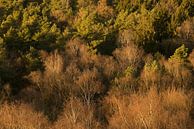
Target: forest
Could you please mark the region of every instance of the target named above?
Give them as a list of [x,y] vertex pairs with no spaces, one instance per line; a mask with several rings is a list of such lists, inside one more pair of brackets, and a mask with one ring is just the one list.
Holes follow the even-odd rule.
[[0,129],[194,129],[194,0],[0,0]]

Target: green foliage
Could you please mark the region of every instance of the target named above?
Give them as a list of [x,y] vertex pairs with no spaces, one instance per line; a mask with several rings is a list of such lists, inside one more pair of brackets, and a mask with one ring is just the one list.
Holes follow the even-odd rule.
[[22,61],[23,59],[25,63],[26,61],[26,67],[28,72],[35,70],[38,68],[41,69],[41,63],[42,65],[41,59],[39,55],[38,49],[37,51],[36,49],[32,47],[31,46],[29,51],[31,51],[27,54],[22,56]]
[[153,71],[159,71],[160,69],[160,67],[157,61],[155,60],[149,63],[146,63],[144,67],[146,71],[150,72]]
[[129,0],[122,1],[124,0],[113,0],[114,7],[115,7],[118,12],[124,9],[125,10],[130,12],[137,11],[135,10],[139,9],[139,7],[141,4],[141,0],[137,0],[133,1]]
[[115,28],[118,28],[119,30],[124,29],[128,29],[132,31],[133,39],[136,44],[141,45],[145,45],[150,42],[153,41],[154,29],[152,22],[152,18],[149,12],[142,6],[140,13],[134,13],[128,14],[128,13],[123,11],[119,13],[117,19],[115,21]]
[[101,29],[102,29],[100,23],[97,23],[97,16],[96,12],[92,12],[91,14],[89,9],[81,9],[79,12],[79,16],[76,20],[75,24],[75,28],[76,28],[79,35],[83,37],[94,38],[91,36],[94,36],[93,33],[100,33]]
[[2,38],[0,36],[0,62],[5,58],[3,58],[5,54],[4,46],[4,42]]
[[1,37],[0,38],[0,67],[4,64],[6,57],[6,51],[4,47],[5,43]]
[[178,48],[176,49],[175,53],[171,56],[169,60],[173,61],[174,60],[181,61],[185,61],[187,59],[188,55],[188,48],[186,48],[184,44],[182,45]]
[[134,19],[134,15],[131,15],[131,19],[129,16],[128,12],[123,10],[120,12],[119,12],[116,18],[115,22],[114,27],[120,29],[126,29],[129,25],[130,27],[130,21],[133,17]]
[[52,16],[53,16],[59,21],[68,21],[68,17],[69,19],[73,14],[73,8],[72,1],[70,0],[61,0],[55,1],[57,0],[51,0],[50,4],[51,8],[51,12]]
[[134,68],[130,66],[128,66],[126,70],[124,72],[125,76],[131,76],[134,72]]
[[189,0],[183,0],[180,5],[180,6],[177,7],[175,11],[172,15],[171,26],[175,28],[178,26],[180,26],[181,23],[189,17],[190,9],[192,2]]
[[155,31],[154,35],[154,39],[158,41],[161,41],[163,39],[167,39],[171,37],[172,37],[172,32],[170,31],[172,31],[170,27],[169,23],[171,19],[171,16],[168,10],[164,5],[164,7],[161,5],[159,5],[155,7],[151,12],[151,14],[152,12],[151,17],[153,17],[153,26]]

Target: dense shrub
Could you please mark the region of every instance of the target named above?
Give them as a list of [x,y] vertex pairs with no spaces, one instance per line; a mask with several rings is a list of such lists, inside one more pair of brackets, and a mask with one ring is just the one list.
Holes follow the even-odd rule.
[[177,28],[177,30],[179,37],[184,38],[182,39],[194,40],[194,30],[193,25],[194,27],[193,23],[194,25],[194,18],[191,18],[187,20],[182,23],[180,27]]
[[190,53],[189,58],[189,59],[192,65],[194,66],[194,50]]
[[33,81],[34,85],[34,89],[37,89],[40,93],[40,98],[39,98],[42,102],[41,106],[43,106],[43,110],[45,110],[45,113],[50,116],[51,119],[55,119],[57,114],[56,112],[60,112],[61,107],[63,103],[69,94],[69,89],[68,85],[65,84],[65,77],[63,71],[64,64],[62,56],[61,56],[56,52],[49,55],[44,62],[45,68],[45,72],[43,72],[43,73],[39,71],[33,72],[29,75],[29,78]]
[[162,79],[161,81],[162,78],[163,70],[160,65],[156,60],[152,60],[154,61],[147,62],[145,65],[143,70],[141,74],[142,85],[141,89],[142,87],[142,90],[147,90],[151,88],[149,87],[156,86],[158,87],[156,88],[162,88],[160,87],[162,82],[161,83]]
[[[181,128],[186,129],[190,128],[187,126],[192,123],[190,123],[189,113],[191,109],[191,101],[190,96],[185,94],[182,90],[175,90],[175,89],[162,92],[162,94],[158,93],[156,89],[151,89],[147,94],[143,95],[143,94],[121,95],[114,95],[110,94],[107,98],[106,100],[109,106],[109,115],[107,116],[109,120],[109,127],[107,128],[124,129],[130,129],[153,128],[157,129],[161,128],[172,129],[176,129]],[[177,99],[181,100],[182,101],[177,101]]]
[[181,47],[177,48],[174,54],[175,55],[172,55],[169,59],[169,60],[165,65],[165,66],[171,77],[173,77],[172,82],[172,84],[177,86],[177,87],[179,86],[187,88],[191,86],[192,82],[192,75],[191,70],[188,66],[187,62],[188,52],[187,54],[188,48],[184,48],[186,47],[183,45]]
[[84,105],[82,102],[75,98],[71,98],[68,102],[68,104],[64,107],[64,111],[59,117],[59,118],[54,125],[54,129],[78,129],[76,128],[83,129],[100,129],[100,125],[96,118],[95,117],[94,110],[92,105]]
[[24,104],[8,104],[4,103],[6,104],[1,105],[0,110],[0,127],[3,129],[17,129],[15,128],[24,129],[45,129],[49,127],[48,121],[47,120],[45,116],[41,113],[39,113],[32,109],[33,108],[28,105]]
[[7,129],[40,129],[111,129],[192,129],[193,113],[193,91],[194,79],[193,24],[193,0],[0,0],[0,128]]
[[142,63],[143,50],[132,44],[130,45],[128,45],[128,46],[116,49],[113,54],[117,61],[119,65],[120,69],[119,71],[123,71],[123,70],[127,69],[128,65],[129,66],[135,69],[136,70],[137,70],[141,67]]

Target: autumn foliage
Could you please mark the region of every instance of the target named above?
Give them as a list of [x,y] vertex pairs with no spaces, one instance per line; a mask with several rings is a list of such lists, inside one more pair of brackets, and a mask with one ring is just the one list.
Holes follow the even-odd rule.
[[194,22],[193,13],[194,3],[190,0],[89,0],[5,0],[0,0],[0,129],[192,129],[194,120],[194,97],[193,93],[194,79]]

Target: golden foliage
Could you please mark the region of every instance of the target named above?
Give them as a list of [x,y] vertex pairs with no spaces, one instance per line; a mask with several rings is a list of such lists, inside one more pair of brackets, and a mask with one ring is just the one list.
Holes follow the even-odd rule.
[[[113,112],[109,114],[109,128],[112,129],[112,128],[117,129],[140,129],[144,128],[151,129],[158,129],[162,128],[171,129],[188,129],[188,125],[191,124],[189,113],[191,110],[191,106],[190,104],[192,100],[191,100],[189,95],[185,94],[182,90],[175,90],[175,89],[162,92],[162,94],[158,93],[156,89],[150,89],[148,93],[144,94],[121,95],[117,96],[118,95],[111,95],[111,94],[106,98],[106,102],[108,103],[110,110]],[[177,100],[180,99],[181,101]]]
[[39,113],[33,109],[32,108],[31,106],[24,104],[10,104],[4,103],[6,104],[1,105],[0,110],[0,128],[3,129],[47,129],[49,126],[48,122],[45,116],[41,113]]

